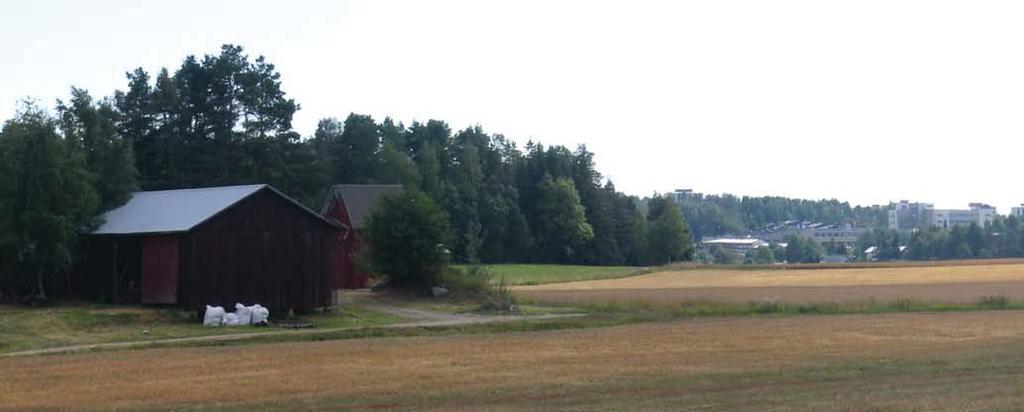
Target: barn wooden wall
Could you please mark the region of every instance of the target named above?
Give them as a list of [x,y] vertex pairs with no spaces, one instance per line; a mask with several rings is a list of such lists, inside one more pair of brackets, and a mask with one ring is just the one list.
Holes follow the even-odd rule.
[[[350,229],[340,248],[340,254],[337,258],[338,269],[332,278],[331,287],[337,289],[356,289],[368,287],[368,278],[366,274],[357,271],[353,257],[358,253],[358,245],[360,241],[358,231],[354,229]],[[348,228],[354,228],[353,224],[342,199],[335,196],[331,201],[325,215],[340,222]]]
[[269,190],[263,190],[242,201],[185,235],[181,251],[181,277],[179,283],[179,305],[188,308],[201,308],[207,304],[231,307],[237,302],[248,304],[258,303],[274,310],[327,306],[330,302],[330,289],[328,283],[330,250],[340,230],[309,214]]

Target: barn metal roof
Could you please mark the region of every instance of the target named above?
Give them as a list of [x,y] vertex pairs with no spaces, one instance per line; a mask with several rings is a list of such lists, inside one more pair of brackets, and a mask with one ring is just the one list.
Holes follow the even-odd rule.
[[326,213],[330,205],[331,199],[336,198],[343,199],[349,217],[354,228],[361,228],[365,223],[367,219],[374,207],[384,195],[401,193],[403,189],[402,185],[342,184],[331,187],[331,194],[325,203],[322,213]]
[[100,235],[123,234],[172,233],[186,232],[215,216],[219,213],[257,192],[264,189],[270,190],[295,204],[307,212],[334,226],[338,224],[326,219],[265,184],[186,189],[134,192],[128,202],[121,206],[103,214],[104,223],[90,234]]

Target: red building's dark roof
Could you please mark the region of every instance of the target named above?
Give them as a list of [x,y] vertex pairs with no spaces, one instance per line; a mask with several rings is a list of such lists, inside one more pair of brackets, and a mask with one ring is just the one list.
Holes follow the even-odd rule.
[[367,218],[383,196],[401,193],[404,188],[400,185],[373,185],[341,184],[333,186],[323,208],[323,213],[327,213],[332,202],[336,199],[340,199],[345,207],[353,228],[358,229],[364,225]]

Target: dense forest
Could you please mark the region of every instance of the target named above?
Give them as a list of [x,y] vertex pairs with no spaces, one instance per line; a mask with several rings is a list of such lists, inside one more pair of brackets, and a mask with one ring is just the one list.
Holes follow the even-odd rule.
[[284,92],[279,72],[263,57],[249,58],[240,46],[224,45],[217,55],[188,56],[176,70],[161,69],[154,75],[141,68],[128,72],[126,86],[105,97],[94,97],[90,92],[76,87],[51,110],[31,101],[23,104],[14,118],[6,121],[0,135],[0,294],[17,295],[31,290],[45,297],[45,285],[59,284],[76,258],[78,234],[98,224],[102,212],[126,202],[131,191],[258,183],[268,183],[317,210],[328,186],[338,183],[398,183],[433,198],[445,210],[452,233],[447,245],[455,262],[540,262],[647,265],[692,258],[692,241],[684,219],[669,200],[659,198],[642,205],[640,199],[621,193],[595,169],[594,155],[584,145],[573,149],[530,142],[521,148],[501,135],[486,133],[479,125],[456,131],[439,119],[405,125],[388,118],[378,120],[358,114],[320,120],[314,135],[303,137],[292,128],[292,118],[300,106]]

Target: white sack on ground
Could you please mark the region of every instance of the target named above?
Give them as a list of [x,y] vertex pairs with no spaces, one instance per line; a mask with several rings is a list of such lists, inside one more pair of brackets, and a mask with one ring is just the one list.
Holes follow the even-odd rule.
[[206,326],[218,326],[222,324],[224,316],[226,313],[223,307],[215,306],[211,306],[207,305],[204,316],[203,325]]
[[248,325],[252,323],[252,315],[253,307],[248,307],[240,303],[236,303],[235,308],[236,308],[235,313],[237,316],[239,325]]
[[258,304],[256,304],[251,307],[252,313],[252,324],[261,324],[267,322],[269,315],[269,310],[263,307]]
[[224,325],[231,326],[236,326],[240,325],[239,318],[236,313],[226,313],[223,319]]

